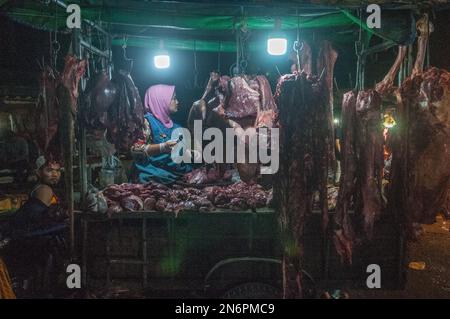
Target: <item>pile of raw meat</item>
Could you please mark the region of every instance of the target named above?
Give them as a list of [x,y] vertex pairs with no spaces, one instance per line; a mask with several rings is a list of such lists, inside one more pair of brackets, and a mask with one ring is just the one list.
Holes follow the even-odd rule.
[[107,201],[108,207],[107,213],[110,215],[116,213],[126,211],[155,211],[177,213],[184,211],[191,211],[206,212],[215,210],[217,208],[237,210],[257,209],[268,206],[272,198],[271,191],[267,191],[258,185],[248,185],[244,183],[237,183],[226,187],[218,186],[212,186],[201,189],[188,187],[186,188],[176,185],[169,187],[165,185],[156,183],[151,183],[147,184],[130,184],[112,185],[108,187],[102,192]]

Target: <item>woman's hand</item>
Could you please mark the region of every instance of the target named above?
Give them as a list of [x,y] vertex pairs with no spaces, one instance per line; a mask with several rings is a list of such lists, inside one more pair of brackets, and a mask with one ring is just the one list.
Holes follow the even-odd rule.
[[161,153],[170,153],[175,146],[178,142],[174,141],[167,141],[167,142],[159,144],[160,145],[160,149]]

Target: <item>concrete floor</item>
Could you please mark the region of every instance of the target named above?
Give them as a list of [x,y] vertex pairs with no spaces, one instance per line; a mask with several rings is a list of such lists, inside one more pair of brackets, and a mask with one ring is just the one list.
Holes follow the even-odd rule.
[[359,290],[350,291],[350,298],[354,299],[367,298],[405,298],[409,299],[418,298],[423,299],[436,298],[450,298],[450,230],[449,232],[450,221],[444,221],[442,217],[438,217],[436,223],[432,225],[424,225],[424,235],[416,242],[410,243],[408,247],[408,262],[425,262],[425,270],[420,270],[408,269],[406,286],[404,290],[393,291],[375,290]]

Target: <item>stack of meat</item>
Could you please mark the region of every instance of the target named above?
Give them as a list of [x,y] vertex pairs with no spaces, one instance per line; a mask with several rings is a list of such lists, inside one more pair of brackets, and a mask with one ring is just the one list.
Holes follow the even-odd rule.
[[393,151],[392,174],[392,184],[389,201],[393,210],[401,213],[401,220],[411,238],[416,238],[420,231],[419,223],[434,223],[436,214],[446,205],[447,192],[450,186],[450,72],[442,69],[431,68],[423,73],[423,66],[429,34],[434,30],[426,15],[424,18],[418,21],[417,26],[420,33],[418,47],[418,56],[411,76],[405,80],[397,93],[398,103],[398,135],[394,136],[395,140]]
[[306,219],[312,208],[314,191],[318,190],[320,194],[320,206],[323,218],[323,228],[327,229],[328,219],[327,178],[328,168],[333,158],[333,131],[331,93],[332,89],[333,69],[337,54],[328,42],[324,42],[320,51],[317,67],[320,77],[311,74],[312,67],[310,55],[311,51],[306,43],[303,44],[302,61],[306,62],[301,67],[301,72],[284,76],[280,79],[277,89],[276,97],[279,110],[280,140],[280,166],[276,180],[274,197],[280,213],[281,227],[283,231],[283,237],[288,241],[284,243],[287,249],[283,259],[284,294],[285,298],[298,298],[302,296],[301,278],[302,242],[303,227]]
[[193,188],[184,188],[178,185],[174,185],[170,188],[162,184],[151,183],[147,184],[131,184],[111,185],[102,192],[107,201],[109,214],[125,211],[151,211],[172,212],[177,213],[183,211],[199,211],[201,212],[212,211],[216,208],[220,208],[236,210],[242,210],[262,208],[268,205],[271,199],[271,192],[265,190],[260,186],[256,184],[250,186],[244,183],[237,183],[226,187],[216,186],[207,187],[203,189]]

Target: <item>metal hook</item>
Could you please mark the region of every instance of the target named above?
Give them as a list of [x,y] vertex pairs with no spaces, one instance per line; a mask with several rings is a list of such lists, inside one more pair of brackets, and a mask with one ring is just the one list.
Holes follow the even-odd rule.
[[126,35],[125,37],[124,35],[123,40],[122,48],[125,49],[127,48],[127,43],[128,39]]
[[51,46],[52,44],[52,48],[55,53],[58,53],[59,52],[61,47],[60,43],[56,40],[53,40]]

